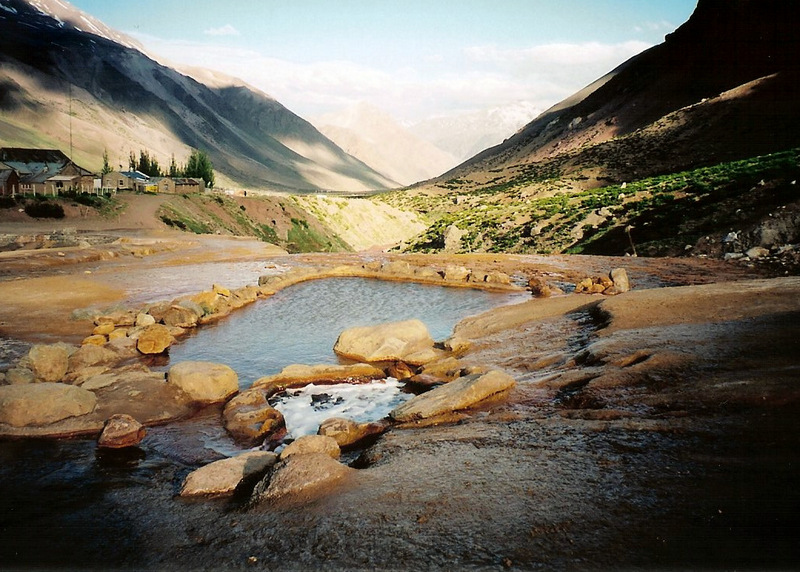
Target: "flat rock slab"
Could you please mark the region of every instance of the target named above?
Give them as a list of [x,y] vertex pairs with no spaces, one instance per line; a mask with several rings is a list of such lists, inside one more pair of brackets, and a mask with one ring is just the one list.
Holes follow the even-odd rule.
[[0,423],[18,428],[49,425],[68,418],[86,415],[95,409],[97,401],[95,394],[82,388],[66,384],[45,382],[31,384],[0,386]]
[[430,418],[469,408],[492,396],[511,389],[515,384],[515,380],[509,375],[497,370],[482,374],[476,374],[463,377],[444,385],[439,386],[410,400],[392,411],[389,416],[398,422],[403,422]]
[[418,319],[370,326],[350,328],[341,333],[333,349],[338,355],[359,361],[366,362],[404,361],[415,354],[426,355],[425,359],[434,360],[437,356],[427,350],[433,350],[434,341],[424,323]]
[[[83,435],[99,435],[108,419],[114,415],[123,413],[133,417],[145,425],[155,425],[187,417],[198,410],[198,405],[194,403],[188,395],[177,388],[166,383],[163,374],[140,369],[136,366],[128,369],[124,368],[113,374],[115,378],[107,385],[94,391],[88,391],[80,387],[62,384],[52,384],[83,391],[96,396],[96,406],[92,412],[75,417],[70,417],[44,425],[19,427],[0,421],[0,436],[29,437],[63,437]],[[34,384],[30,387],[39,387],[47,384]],[[7,407],[1,406],[0,410],[5,411]],[[0,390],[7,391],[1,386]]]
[[287,366],[278,374],[260,378],[254,382],[252,387],[271,391],[291,387],[299,387],[314,383],[343,383],[368,381],[385,378],[384,370],[365,363],[347,365],[310,365],[296,364]]
[[211,463],[191,472],[184,481],[180,494],[182,496],[225,495],[233,494],[235,490],[243,480],[256,477],[265,472],[277,462],[277,456],[274,452],[254,451]]

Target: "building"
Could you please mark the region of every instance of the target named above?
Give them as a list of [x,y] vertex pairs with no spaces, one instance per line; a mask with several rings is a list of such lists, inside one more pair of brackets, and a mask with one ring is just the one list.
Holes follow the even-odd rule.
[[205,191],[205,181],[201,178],[193,178],[161,177],[162,178],[152,179],[157,185],[157,192],[169,194],[179,194],[200,193]]
[[0,164],[0,196],[14,196],[20,192],[20,180],[16,171],[9,167],[3,164]]
[[139,171],[112,171],[102,176],[102,187],[109,190],[118,191],[127,190],[125,191],[144,192],[149,190],[151,178],[147,175]]
[[90,171],[79,166],[59,150],[15,148],[1,148],[0,153],[0,162],[16,173],[19,179],[19,193],[48,194],[56,195],[63,191],[92,192],[94,188],[94,175]]

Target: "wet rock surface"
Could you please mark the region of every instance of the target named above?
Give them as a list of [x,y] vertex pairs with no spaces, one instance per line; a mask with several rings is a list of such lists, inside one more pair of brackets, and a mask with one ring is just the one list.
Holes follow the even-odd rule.
[[[518,382],[505,399],[465,412],[458,423],[390,429],[360,455],[355,470],[325,455],[285,475],[288,483],[324,483],[272,500],[250,504],[250,492],[201,502],[176,498],[187,475],[224,455],[205,447],[197,434],[221,430],[219,408],[184,422],[152,427],[140,444],[122,455],[99,453],[94,440],[0,441],[0,475],[5,491],[0,500],[0,550],[11,567],[194,569],[287,568],[302,569],[431,569],[782,568],[795,568],[798,494],[794,485],[798,456],[796,367],[798,316],[796,279],[731,283],[726,286],[648,292],[642,288],[745,278],[742,268],[708,262],[546,258],[486,256],[480,266],[542,277],[552,284],[572,284],[625,264],[634,290],[614,297],[554,296],[463,321],[453,334],[465,352],[458,357],[462,369],[485,366],[504,370]],[[186,397],[165,382],[163,374],[132,371],[94,376],[97,397],[96,431],[111,414],[114,394],[136,419],[174,418],[178,411],[193,412]],[[408,257],[411,266],[422,267],[425,257]],[[430,265],[443,269],[442,258],[430,258]]]

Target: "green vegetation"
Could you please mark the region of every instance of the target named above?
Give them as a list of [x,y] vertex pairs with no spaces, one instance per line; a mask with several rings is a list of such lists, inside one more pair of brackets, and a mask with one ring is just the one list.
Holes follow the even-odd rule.
[[35,201],[25,205],[24,210],[28,216],[36,218],[50,218],[59,219],[64,218],[65,214],[63,207],[59,204],[45,201]]
[[348,246],[337,237],[327,237],[310,227],[306,220],[295,218],[291,218],[291,227],[288,231],[288,234],[286,247],[288,251],[293,253],[300,252],[330,252],[348,250]]
[[[457,194],[410,195],[401,191],[376,197],[400,208],[414,209],[427,215],[430,227],[405,249],[420,252],[434,252],[443,249],[446,229],[453,223],[466,233],[462,240],[462,251],[541,253],[559,252],[620,254],[630,247],[631,238],[625,233],[626,226],[634,227],[633,236],[643,247],[644,253],[655,254],[674,253],[676,248],[691,244],[713,229],[734,223],[742,218],[742,205],[753,203],[750,211],[769,208],[796,199],[795,188],[788,182],[796,179],[799,171],[800,149],[793,150],[620,184],[569,192],[570,186],[556,178],[558,169],[523,168],[520,175],[502,183],[493,183]],[[444,186],[464,182],[453,179]]]

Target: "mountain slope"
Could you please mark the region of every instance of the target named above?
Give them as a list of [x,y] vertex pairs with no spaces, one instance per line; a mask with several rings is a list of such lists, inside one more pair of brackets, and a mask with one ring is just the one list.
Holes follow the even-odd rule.
[[0,23],[0,110],[2,117],[0,137],[7,146],[39,141],[63,148],[69,147],[70,127],[78,161],[85,160],[87,166],[96,169],[104,147],[110,149],[111,159],[126,158],[129,150],[150,149],[164,165],[173,152],[180,161],[190,147],[206,150],[223,179],[235,184],[280,190],[327,190],[360,191],[390,187],[393,183],[341,150],[308,123],[265,94],[241,84],[207,86],[153,60],[123,39],[63,2],[45,1],[1,0]]
[[403,185],[407,185],[437,176],[453,167],[457,162],[456,158],[421,138],[416,136],[396,122],[392,117],[367,104],[361,103],[338,113],[325,115],[313,120],[322,133],[338,144],[343,150],[356,157],[387,177]]
[[[776,0],[701,0],[689,21],[667,37],[665,42],[631,59],[580,92],[546,111],[509,140],[481,153],[444,175],[440,180],[473,177],[477,181],[486,180],[481,174],[524,164],[554,162],[555,170],[564,175],[593,168],[602,176],[620,180],[656,174],[666,169],[681,169],[788,148],[798,143],[798,64],[800,45],[796,31],[800,18],[790,5]],[[643,144],[641,131],[684,107],[706,105],[702,120],[666,125],[658,132],[651,129],[647,144]],[[599,146],[636,133],[640,140],[637,146],[638,166],[620,164],[608,166],[619,150]],[[740,100],[735,114],[719,103],[728,103],[734,98]],[[734,95],[730,91],[757,80],[762,81]],[[669,153],[669,161],[660,160],[662,153]],[[668,144],[660,136],[669,131]]]
[[795,33],[800,15],[778,0],[701,0],[693,16],[663,43],[640,54],[546,112],[502,144],[485,151],[438,178],[404,192],[383,196],[391,204],[424,210],[432,220],[428,230],[413,241],[411,248],[427,251],[449,248],[464,251],[564,252],[676,254],[699,252],[731,235],[754,235],[782,219],[781,241],[754,242],[749,245],[774,249],[800,240],[800,228],[794,215],[800,208],[795,186],[800,170],[796,157],[800,142],[800,41]]

